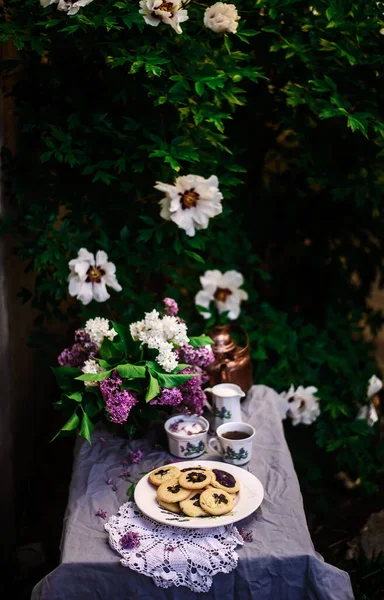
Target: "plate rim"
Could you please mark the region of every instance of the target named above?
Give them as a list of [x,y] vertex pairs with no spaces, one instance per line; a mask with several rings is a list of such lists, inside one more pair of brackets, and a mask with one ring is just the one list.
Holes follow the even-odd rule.
[[[204,463],[213,463],[216,465],[222,465],[233,468],[249,475],[255,479],[260,487],[260,492],[261,498],[259,503],[246,514],[237,517],[234,515],[229,522],[215,524],[204,519],[200,519],[197,521],[198,517],[189,517],[189,519],[196,519],[196,521],[180,521],[165,523],[142,509],[137,502],[137,489],[140,483],[144,484],[146,481],[150,486],[149,479],[149,475],[154,471],[162,467],[162,465],[156,467],[144,475],[142,477],[136,484],[134,494],[134,501],[141,512],[146,516],[154,521],[163,525],[181,528],[194,529],[209,529],[231,525],[248,517],[258,509],[264,500],[264,487],[259,478],[249,471],[243,470],[240,466],[234,465],[221,461],[192,459],[188,461],[176,461],[173,463],[169,463],[165,466],[175,466],[180,468],[180,462],[186,465],[190,463],[204,466]],[[197,522],[198,524],[193,524]]]

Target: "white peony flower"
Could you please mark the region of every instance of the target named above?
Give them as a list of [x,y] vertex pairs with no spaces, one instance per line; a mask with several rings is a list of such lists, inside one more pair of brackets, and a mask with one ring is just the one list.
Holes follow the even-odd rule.
[[[240,288],[244,281],[241,273],[233,270],[222,273],[218,270],[207,270],[200,279],[203,289],[197,293],[195,300],[195,304],[208,309],[211,301],[214,301],[218,312],[221,313],[228,311],[228,318],[232,320],[237,319],[240,313],[240,308],[241,300],[248,300],[248,294]],[[201,313],[204,318],[209,318],[211,315],[209,311]]]
[[216,33],[226,33],[224,32],[236,33],[238,26],[239,17],[237,9],[235,5],[221,2],[217,2],[206,9],[204,17],[204,25],[212,30]]
[[371,405],[361,407],[358,412],[356,419],[362,419],[367,420],[367,424],[372,427],[378,420],[379,418],[376,410],[372,403]]
[[310,386],[306,388],[299,386],[296,391],[294,389],[292,385],[287,393],[285,398],[288,404],[288,411],[287,415],[292,419],[292,424],[296,425],[301,423],[307,425],[312,424],[320,414],[319,402],[317,397],[313,395],[318,391],[316,387]]
[[195,230],[207,229],[208,225],[209,219],[221,214],[222,210],[221,200],[224,198],[218,188],[218,181],[217,177],[213,175],[207,179],[200,176],[190,175],[178,177],[173,185],[158,182],[154,187],[160,191],[165,192],[165,197],[160,201],[161,209],[160,216],[167,220],[171,220],[177,224],[179,228],[184,229],[188,236],[195,236]]
[[[95,374],[99,373],[103,371],[103,369],[95,359],[91,358],[86,361],[81,369],[83,373],[88,373]],[[95,381],[84,381],[84,385],[88,387],[89,386],[97,386],[99,382]]]
[[189,19],[187,10],[183,9],[183,3],[178,0],[141,0],[139,13],[142,14],[146,23],[152,26],[158,26],[160,22],[170,25],[179,35],[183,32],[179,24]]
[[288,392],[283,392],[276,396],[276,402],[279,413],[282,420],[286,419],[289,408],[288,398],[291,398],[294,394],[294,387],[292,384]]
[[112,341],[117,334],[117,332],[113,328],[109,329],[109,320],[105,318],[97,317],[87,321],[85,325],[85,331],[89,336],[91,341],[100,349],[101,346],[105,337]]
[[65,12],[69,15],[73,15],[77,13],[81,7],[86,6],[94,0],[40,0],[41,4],[44,8],[52,4],[58,4],[58,10]]
[[103,251],[98,250],[95,261],[94,255],[84,248],[80,248],[77,259],[69,260],[70,274],[68,279],[69,283],[69,292],[71,296],[75,297],[85,305],[90,303],[94,299],[98,302],[103,302],[111,298],[106,288],[107,285],[116,291],[121,291],[122,289],[116,278],[115,272],[116,268],[114,264],[108,261],[108,255]]
[[383,387],[383,382],[376,376],[374,375],[369,379],[367,393],[368,398],[372,397],[373,396],[379,392]]

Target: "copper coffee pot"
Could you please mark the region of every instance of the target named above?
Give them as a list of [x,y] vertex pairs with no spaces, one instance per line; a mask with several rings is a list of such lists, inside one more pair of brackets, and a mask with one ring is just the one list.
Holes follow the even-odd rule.
[[[207,333],[214,341],[212,348],[215,358],[214,362],[206,367],[206,371],[209,378],[209,385],[213,386],[220,383],[228,382],[236,384],[246,393],[253,384],[252,367],[250,352],[250,345],[248,335],[244,329],[234,324],[229,324],[222,326],[216,326]],[[245,342],[245,346],[240,347],[231,335],[231,333],[238,333]]]

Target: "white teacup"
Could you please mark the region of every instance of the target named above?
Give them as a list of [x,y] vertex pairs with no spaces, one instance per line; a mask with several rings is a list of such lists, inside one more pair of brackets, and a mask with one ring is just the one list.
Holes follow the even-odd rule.
[[[167,420],[164,425],[167,434],[170,453],[179,458],[195,458],[206,452],[207,438],[207,434],[209,427],[209,423],[204,417],[192,416],[176,415]],[[179,423],[187,425],[198,424],[201,430],[199,433],[188,434],[184,432],[180,432],[174,431],[174,425]]]
[[[251,425],[240,422],[231,422],[219,426],[216,431],[217,438],[210,438],[208,445],[209,449],[216,454],[220,455],[225,462],[239,466],[247,463],[251,460],[253,439],[255,435],[255,430]],[[248,436],[241,439],[235,439],[224,436],[229,433],[241,435],[242,434]]]

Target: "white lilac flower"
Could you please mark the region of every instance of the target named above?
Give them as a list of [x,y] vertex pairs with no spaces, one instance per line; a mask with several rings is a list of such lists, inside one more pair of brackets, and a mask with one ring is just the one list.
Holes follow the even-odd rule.
[[97,317],[87,321],[85,325],[85,330],[89,337],[92,343],[93,342],[99,350],[101,346],[105,337],[112,341],[117,334],[117,333],[113,328],[109,328],[109,320],[105,318]]
[[178,357],[174,350],[174,346],[181,346],[188,343],[187,328],[185,323],[179,321],[177,317],[168,315],[161,317],[157,309],[145,314],[144,320],[130,324],[130,331],[133,339],[147,345],[151,349],[156,349],[159,353],[155,360],[168,372],[173,371],[178,363]]
[[[99,373],[103,371],[103,369],[95,359],[91,358],[86,361],[85,362],[81,369],[83,373],[90,374],[95,374]],[[97,386],[99,382],[95,381],[84,381],[84,385],[88,387]]]
[[371,405],[366,406],[362,406],[359,410],[356,419],[360,419],[367,420],[367,424],[372,427],[378,420],[379,418],[376,410],[372,403]]
[[80,8],[86,6],[94,0],[40,0],[41,4],[44,8],[52,4],[58,4],[58,10],[65,12],[70,16],[76,14]]
[[76,259],[69,261],[70,274],[68,279],[69,283],[69,292],[71,296],[75,297],[85,305],[89,304],[93,299],[100,303],[109,300],[110,296],[106,288],[107,285],[119,293],[122,289],[115,276],[116,268],[112,262],[108,262],[108,255],[103,251],[98,250],[95,261],[94,255],[84,248],[81,248]]
[[221,214],[222,210],[221,200],[224,199],[218,187],[219,183],[217,177],[213,175],[207,179],[200,176],[190,174],[176,178],[174,185],[157,182],[154,188],[165,193],[165,197],[160,201],[161,209],[160,216],[166,220],[170,220],[176,223],[178,227],[186,231],[186,234],[191,237],[195,235],[195,230],[207,229],[208,225],[209,219]]
[[[223,273],[218,270],[208,270],[199,278],[203,289],[196,294],[195,301],[196,305],[209,309],[209,305],[213,300],[219,313],[228,312],[228,318],[232,320],[237,319],[240,313],[240,305],[242,301],[248,299],[248,294],[240,288],[244,281],[242,274],[234,270]],[[211,314],[209,310],[200,312],[204,318],[209,318]]]
[[189,17],[186,9],[183,8],[183,3],[178,0],[141,0],[139,13],[142,14],[146,23],[152,26],[157,26],[162,22],[172,27],[178,34],[183,33],[179,23],[185,22]]
[[373,396],[379,392],[383,387],[383,382],[376,376],[374,375],[369,379],[367,393],[368,398],[372,397]]
[[313,423],[320,414],[319,401],[317,397],[313,395],[318,391],[316,387],[312,386],[305,388],[303,386],[299,386],[295,392],[293,385],[285,395],[285,398],[289,406],[287,414],[292,420],[293,425],[301,424],[309,425]]
[[237,9],[235,5],[221,2],[217,2],[206,9],[204,17],[204,25],[212,30],[216,33],[226,33],[224,32],[236,33],[238,26],[239,17]]

